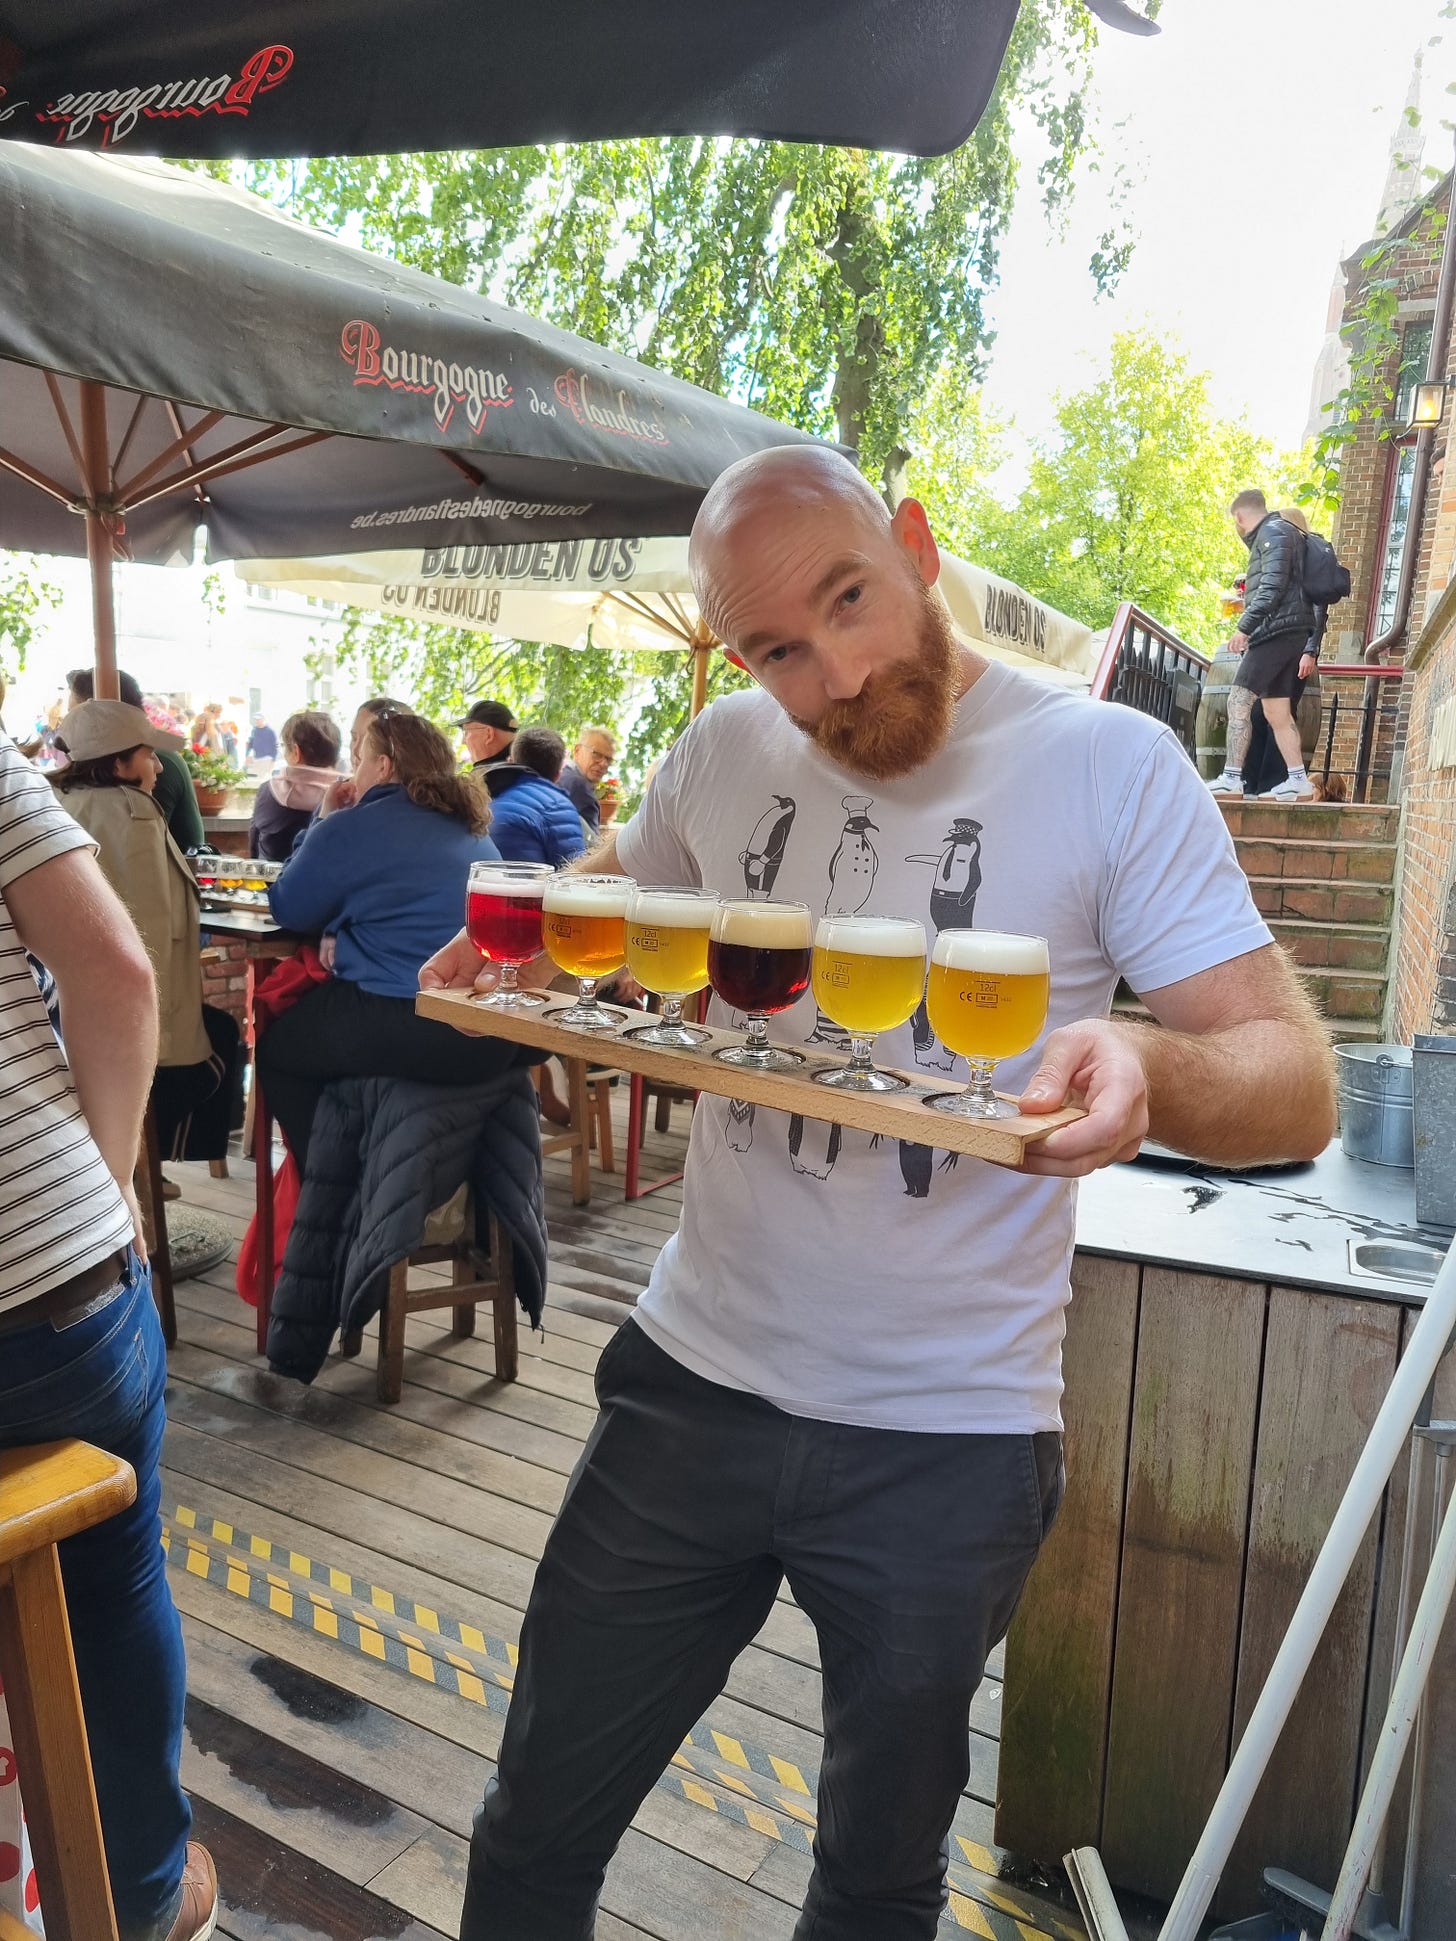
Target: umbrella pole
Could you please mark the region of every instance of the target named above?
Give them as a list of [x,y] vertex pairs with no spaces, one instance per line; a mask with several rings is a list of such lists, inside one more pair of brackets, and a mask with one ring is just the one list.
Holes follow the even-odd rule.
[[102,507],[109,496],[110,468],[107,441],[105,390],[100,384],[84,379],[80,384],[81,445],[85,474],[85,512],[88,560],[91,574],[95,663],[94,694],[97,699],[120,699],[116,652],[113,570],[114,555],[112,521]]
[[695,719],[706,706],[709,657],[716,643],[716,637],[700,625],[694,629],[690,644],[693,660],[690,711],[690,719]]

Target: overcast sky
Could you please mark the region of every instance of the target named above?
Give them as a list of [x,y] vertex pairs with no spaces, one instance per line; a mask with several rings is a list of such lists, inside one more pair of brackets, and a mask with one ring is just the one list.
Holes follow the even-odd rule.
[[1139,242],[1131,265],[1113,298],[1095,302],[1086,263],[1105,222],[1105,176],[1086,177],[1066,242],[1050,240],[1032,187],[1015,211],[992,311],[999,333],[986,390],[989,402],[1026,434],[1051,423],[1050,391],[1086,384],[1115,330],[1144,323],[1180,336],[1198,366],[1213,372],[1217,406],[1282,444],[1297,444],[1304,425],[1334,267],[1372,233],[1415,50],[1425,46],[1423,103],[1427,163],[1449,167],[1454,96],[1446,88],[1456,71],[1456,23],[1438,20],[1438,0],[1164,0],[1159,37],[1138,40],[1103,29],[1097,61],[1099,130],[1107,147],[1124,156],[1132,179],[1128,207]]

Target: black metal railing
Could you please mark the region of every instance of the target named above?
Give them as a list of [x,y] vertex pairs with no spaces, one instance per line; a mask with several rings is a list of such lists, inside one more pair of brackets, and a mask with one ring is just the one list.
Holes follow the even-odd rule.
[[1318,753],[1313,768],[1328,799],[1381,804],[1388,799],[1400,703],[1403,668],[1398,665],[1355,663],[1322,664],[1319,671],[1322,708]]
[[1211,659],[1133,604],[1123,603],[1115,614],[1091,689],[1092,698],[1115,701],[1150,715],[1171,727],[1192,759],[1195,755],[1197,713]]

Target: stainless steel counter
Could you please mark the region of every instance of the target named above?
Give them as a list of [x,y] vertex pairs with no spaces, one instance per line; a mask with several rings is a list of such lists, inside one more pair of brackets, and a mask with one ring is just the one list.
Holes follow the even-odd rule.
[[1349,1241],[1402,1240],[1444,1249],[1452,1238],[1448,1231],[1416,1226],[1412,1171],[1348,1159],[1336,1140],[1317,1160],[1297,1168],[1239,1174],[1222,1172],[1187,1160],[1161,1159],[1145,1153],[1137,1162],[1107,1168],[1079,1183],[1076,1247],[1086,1253],[1198,1271],[1420,1305],[1426,1292],[1423,1284],[1351,1271]]

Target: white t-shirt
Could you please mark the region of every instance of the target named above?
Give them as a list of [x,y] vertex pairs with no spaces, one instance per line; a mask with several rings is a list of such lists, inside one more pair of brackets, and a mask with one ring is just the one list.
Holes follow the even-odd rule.
[[133,1223],[124,1199],[89,1133],[48,1013],[5,899],[10,885],[29,872],[75,848],[95,848],[86,833],[58,803],[49,782],[0,733],[0,1041],[0,1312],[43,1294],[128,1245]]
[[[800,900],[818,913],[918,916],[929,931],[968,926],[1046,936],[1052,969],[1049,1027],[1107,1014],[1119,974],[1137,990],[1159,989],[1270,943],[1218,809],[1171,732],[1130,708],[1080,698],[993,663],[960,701],[947,747],[908,777],[877,785],[835,768],[759,690],[718,700],[677,743],[617,846],[622,868],[644,883],[698,883],[728,895]],[[661,1348],[706,1379],[754,1392],[794,1415],[922,1432],[1023,1432],[1060,1427],[1060,1356],[1076,1201],[1070,1181],[1022,1176],[994,1165],[703,1095],[694,1117],[684,1183],[684,1214],[637,1306],[637,1321]],[[961,1084],[967,1068],[935,1041],[922,1017],[878,1041],[878,1060]],[[818,1025],[812,990],[769,1028],[782,1042],[807,1043]],[[1037,1064],[1037,1049],[997,1067],[998,1090],[1018,1091]],[[714,998],[712,1021],[739,1022]]]

